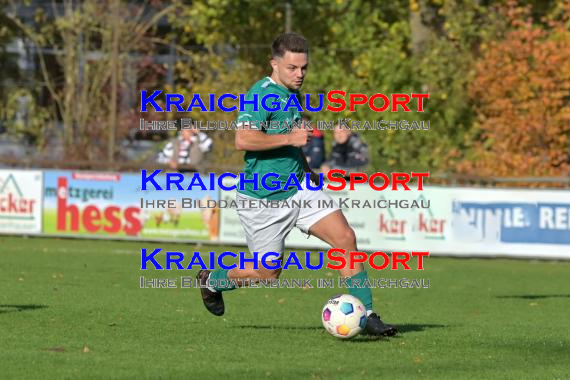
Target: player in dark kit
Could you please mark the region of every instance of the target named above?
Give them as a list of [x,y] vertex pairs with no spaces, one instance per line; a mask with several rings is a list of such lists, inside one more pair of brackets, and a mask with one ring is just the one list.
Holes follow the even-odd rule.
[[[311,180],[317,183],[318,176],[310,169],[302,150],[312,135],[311,128],[289,128],[290,124],[300,122],[302,118],[296,107],[270,112],[261,107],[255,112],[252,104],[247,104],[244,111],[240,112],[237,122],[242,128],[237,129],[235,142],[236,148],[245,151],[245,179],[253,179],[253,173],[258,173],[259,178],[268,173],[278,173],[278,181],[286,182],[291,173],[295,174],[303,189],[293,186],[286,190],[270,190],[264,189],[254,190],[251,183],[244,183],[244,190],[237,192],[236,200],[260,199],[298,201],[310,201],[312,205],[333,203],[333,207],[319,208],[247,208],[248,202],[237,202],[239,206],[237,211],[244,230],[250,252],[259,252],[259,257],[268,252],[277,252],[282,259],[285,239],[294,226],[303,232],[317,237],[335,248],[344,249],[348,252],[357,250],[355,234],[335,201],[325,191],[311,191],[306,188],[305,173],[311,173]],[[273,71],[270,77],[264,78],[254,84],[247,94],[246,100],[253,100],[256,93],[260,101],[267,94],[277,94],[284,106],[292,95],[300,99],[299,92],[308,69],[308,44],[302,36],[292,33],[281,34],[273,43],[271,64]],[[256,270],[253,263],[246,261],[244,269],[235,268],[230,270],[219,269],[212,272],[203,270],[198,273],[204,305],[212,313],[220,317],[224,312],[223,292],[235,289],[235,283],[243,280],[277,279],[282,269],[267,269],[260,264]],[[372,293],[369,287],[355,284],[364,284],[368,277],[362,263],[357,263],[354,269],[344,268],[339,270],[339,275],[348,278],[349,293],[362,301],[367,311],[367,322],[363,334],[377,336],[393,336],[398,332],[395,327],[384,323],[372,307]],[[279,128],[265,128],[267,121],[278,122]],[[215,284],[226,284],[207,288],[209,278]]]

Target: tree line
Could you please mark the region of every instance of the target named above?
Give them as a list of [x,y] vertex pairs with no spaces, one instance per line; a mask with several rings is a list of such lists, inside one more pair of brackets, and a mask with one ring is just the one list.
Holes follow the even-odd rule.
[[[429,93],[424,112],[374,112],[365,106],[341,115],[325,111],[310,116],[315,120],[331,121],[337,119],[430,121],[430,131],[374,130],[360,132],[372,151],[371,171],[422,171],[502,176],[562,176],[570,174],[570,3],[564,0],[488,1],[480,0],[310,1],[214,0],[174,1],[66,0],[57,3],[37,1],[24,5],[19,2],[4,0],[0,22],[0,70],[11,75],[3,75],[0,98],[3,124],[9,134],[28,136],[40,151],[48,146],[47,136],[58,135],[68,159],[109,160],[121,159],[120,141],[138,129],[140,117],[159,120],[191,117],[197,120],[234,121],[236,113],[140,114],[139,91],[156,89],[183,94],[187,100],[195,94],[245,93],[253,83],[271,71],[268,63],[271,41],[286,29],[304,34],[311,46],[310,69],[302,92],[316,94],[338,89],[356,94]],[[211,158],[213,162],[241,164],[242,154],[233,148],[233,133],[214,131],[215,149]],[[5,51],[15,39],[24,41],[34,54],[35,67],[30,73],[17,67],[16,58]],[[26,107],[25,118],[17,117]]]

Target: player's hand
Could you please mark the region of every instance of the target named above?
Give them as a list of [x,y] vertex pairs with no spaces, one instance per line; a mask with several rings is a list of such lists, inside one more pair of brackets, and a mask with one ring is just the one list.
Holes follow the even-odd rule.
[[298,128],[293,128],[291,132],[290,132],[288,136],[289,140],[289,145],[297,147],[301,147],[306,145],[310,140],[313,135],[313,131],[311,128],[302,126],[304,127]]

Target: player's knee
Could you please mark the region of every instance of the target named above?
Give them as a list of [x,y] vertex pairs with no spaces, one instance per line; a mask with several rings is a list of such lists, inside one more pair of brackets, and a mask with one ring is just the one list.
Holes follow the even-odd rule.
[[338,247],[347,248],[352,247],[356,245],[356,235],[354,231],[351,227],[347,227],[340,231],[340,232],[337,237],[337,245]]

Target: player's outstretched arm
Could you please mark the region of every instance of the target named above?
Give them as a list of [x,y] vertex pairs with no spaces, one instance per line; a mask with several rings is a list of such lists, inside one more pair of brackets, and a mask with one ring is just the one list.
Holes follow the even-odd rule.
[[267,134],[255,129],[251,129],[247,126],[242,129],[238,129],[236,132],[235,145],[236,149],[247,151],[261,151],[275,149],[284,146],[291,145],[297,147],[301,147],[306,145],[312,133],[311,129],[297,128],[293,129],[290,133],[284,134]]

